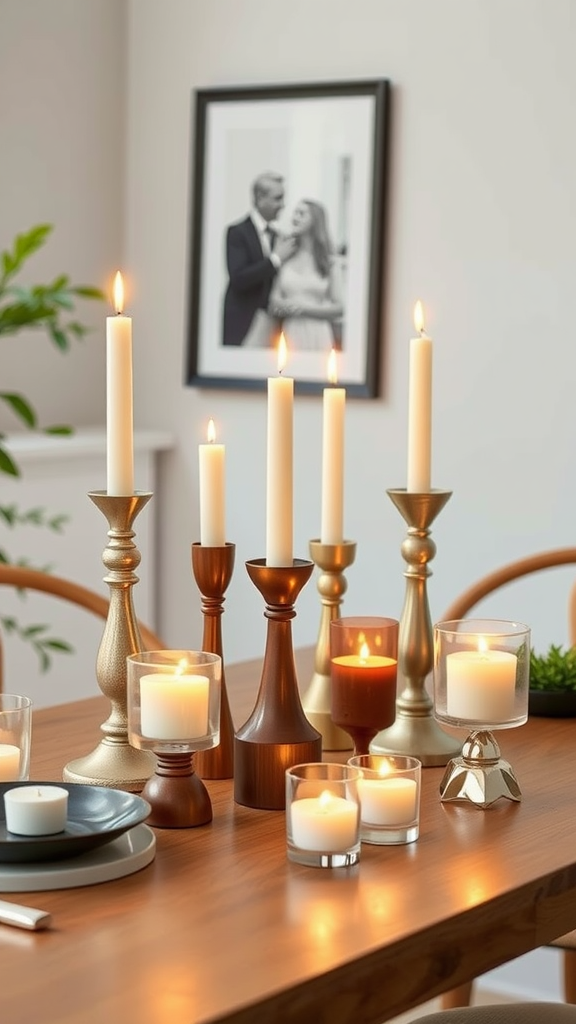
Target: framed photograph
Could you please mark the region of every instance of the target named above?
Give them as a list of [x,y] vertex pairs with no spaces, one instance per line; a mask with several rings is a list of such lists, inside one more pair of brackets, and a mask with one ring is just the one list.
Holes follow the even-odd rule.
[[389,89],[386,79],[337,83],[208,90],[195,92],[194,177],[190,240],[190,267],[186,383],[196,387],[265,389],[266,379],[278,371],[277,340],[283,332],[288,352],[286,372],[294,378],[297,393],[320,393],[328,379],[328,358],[332,347],[337,350],[337,377],[351,396],[376,397],[382,336],[384,241]]

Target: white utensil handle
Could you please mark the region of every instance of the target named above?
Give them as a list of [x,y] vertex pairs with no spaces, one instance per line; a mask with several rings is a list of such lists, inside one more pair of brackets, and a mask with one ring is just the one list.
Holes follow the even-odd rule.
[[36,930],[46,928],[51,922],[51,914],[47,912],[30,907],[20,905],[6,901],[0,900],[0,923],[11,925],[31,930]]

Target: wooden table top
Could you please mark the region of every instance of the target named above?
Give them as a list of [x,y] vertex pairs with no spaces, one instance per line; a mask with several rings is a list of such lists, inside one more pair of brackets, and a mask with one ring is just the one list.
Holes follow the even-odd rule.
[[[255,810],[234,804],[231,780],[207,781],[214,808],[214,822],[198,829],[157,830],[157,853],[152,865],[127,878],[77,889],[6,895],[6,899],[39,907],[53,913],[53,928],[34,934],[0,924],[0,1016],[4,1024],[100,1024],[202,1024],[225,1021],[237,1024],[376,1024],[576,927],[576,721],[533,718],[523,727],[500,733],[502,752],[514,766],[524,795],[521,804],[501,801],[485,812],[469,805],[441,804],[437,792],[443,768],[424,768],[420,839],[409,846],[385,847],[363,845],[360,864],[350,869],[324,870],[295,865],[286,859],[284,812]],[[103,697],[38,711],[33,726],[32,778],[59,780],[64,763],[93,749],[110,706]],[[227,685],[236,725],[240,726],[253,706],[259,681],[258,663],[227,667]],[[310,651],[298,657],[301,667],[310,665]],[[299,668],[300,682],[307,686],[307,668]]]

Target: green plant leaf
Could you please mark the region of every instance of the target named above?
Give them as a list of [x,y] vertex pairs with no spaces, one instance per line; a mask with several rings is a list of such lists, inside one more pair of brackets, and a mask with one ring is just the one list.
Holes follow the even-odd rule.
[[28,427],[32,428],[36,427],[37,420],[36,415],[30,404],[21,394],[6,392],[1,392],[0,397],[5,403],[9,405],[12,410]]
[[16,477],[20,477],[20,472],[16,463],[4,448],[0,446],[0,472],[11,475]]

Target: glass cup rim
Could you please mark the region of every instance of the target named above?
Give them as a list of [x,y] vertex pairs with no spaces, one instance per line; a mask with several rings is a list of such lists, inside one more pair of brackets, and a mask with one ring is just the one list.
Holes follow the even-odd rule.
[[[0,711],[3,713],[21,711],[31,708],[33,703],[31,699],[25,695],[3,692],[0,695]],[[12,706],[2,706],[5,701],[13,701],[14,702]]]
[[338,769],[341,778],[334,778],[330,780],[327,773],[319,773],[318,779],[326,778],[330,781],[339,782],[358,780],[361,776],[361,770],[347,763],[335,762],[305,762],[287,768],[285,773],[287,778],[302,779],[307,777],[303,771],[299,773],[299,770],[310,768],[319,769]]
[[530,626],[516,620],[510,620],[490,618],[475,617],[438,621],[434,626],[434,633],[443,634],[455,634],[459,637],[473,637],[481,635],[487,637],[517,637],[531,633]]
[[372,754],[363,754],[353,755],[348,759],[347,764],[353,767],[358,767],[360,771],[364,770],[372,772],[379,776],[378,768],[374,768],[367,764],[362,768],[359,763],[365,758],[396,760],[404,762],[402,766],[399,764],[397,768],[392,767],[391,774],[399,774],[407,772],[415,772],[422,768],[423,762],[419,759],[412,755],[392,753]]
[[194,661],[190,663],[190,668],[196,667],[200,665],[216,665],[222,660],[220,655],[212,652],[189,649],[166,649],[154,651],[141,651],[127,656],[127,662],[135,666],[141,666],[150,669],[158,668],[160,670],[177,666],[179,661],[186,659],[190,656],[194,657]]

